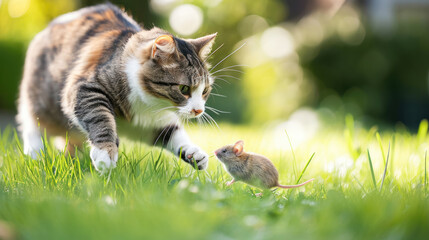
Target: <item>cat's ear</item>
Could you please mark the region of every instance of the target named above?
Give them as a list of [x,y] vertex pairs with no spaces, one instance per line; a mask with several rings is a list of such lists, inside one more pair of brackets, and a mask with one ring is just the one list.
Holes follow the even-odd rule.
[[195,39],[193,39],[189,40],[190,43],[194,45],[200,57],[205,60],[210,53],[215,39],[217,35],[217,33],[216,33]]
[[238,141],[234,144],[233,149],[233,151],[236,156],[240,156],[243,152],[244,143],[241,139],[240,141]]
[[151,57],[154,58],[158,56],[163,57],[167,57],[174,53],[176,49],[176,48],[175,42],[172,36],[168,35],[163,35],[156,38],[153,44],[152,49]]

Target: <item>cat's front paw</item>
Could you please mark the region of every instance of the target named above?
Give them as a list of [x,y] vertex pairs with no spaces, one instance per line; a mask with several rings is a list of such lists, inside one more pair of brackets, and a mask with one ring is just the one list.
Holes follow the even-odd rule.
[[203,170],[207,168],[208,164],[208,155],[198,147],[196,146],[186,146],[184,147],[183,147],[180,153],[178,153],[182,155],[180,157],[185,161],[195,167],[195,163],[198,170]]
[[97,147],[93,146],[92,147],[90,153],[90,155],[93,165],[97,171],[98,171],[102,174],[108,173],[107,172],[111,169],[112,169],[116,167],[116,163],[118,158],[118,154],[117,150],[107,149],[101,149]]

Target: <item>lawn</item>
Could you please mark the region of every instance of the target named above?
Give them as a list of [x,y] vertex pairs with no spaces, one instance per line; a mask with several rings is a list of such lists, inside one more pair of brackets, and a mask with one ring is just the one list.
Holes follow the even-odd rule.
[[[429,147],[427,134],[428,122],[423,120],[417,134],[400,127],[390,131],[379,131],[375,128],[364,128],[347,116],[345,123],[333,126],[323,125],[312,135],[304,139],[299,134],[287,134],[285,129],[268,126],[257,127],[220,124],[220,128],[193,126],[188,127],[191,137],[211,155],[208,171],[196,171],[163,149],[122,137],[118,167],[107,176],[99,176],[90,164],[88,148],[73,158],[53,148],[50,141],[38,162],[22,154],[22,148],[14,129],[9,128],[0,133],[0,239],[6,234],[7,228],[18,239],[427,239],[429,232],[429,204],[427,190],[426,151]],[[224,184],[231,179],[212,152],[220,146],[232,143],[240,139],[245,140],[245,151],[258,152],[270,158],[279,169],[281,184],[292,184],[314,178],[313,182],[300,189],[265,191],[261,198],[254,195],[261,191],[239,182],[228,187]]]

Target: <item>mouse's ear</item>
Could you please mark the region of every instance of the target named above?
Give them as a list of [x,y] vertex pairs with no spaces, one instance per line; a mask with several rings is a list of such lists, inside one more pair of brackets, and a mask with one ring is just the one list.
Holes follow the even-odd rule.
[[244,143],[241,139],[240,141],[238,141],[234,144],[233,151],[234,152],[236,156],[240,156],[243,152],[243,149]]

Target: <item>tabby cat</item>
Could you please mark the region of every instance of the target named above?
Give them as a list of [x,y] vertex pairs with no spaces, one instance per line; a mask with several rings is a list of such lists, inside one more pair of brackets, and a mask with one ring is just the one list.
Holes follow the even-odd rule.
[[36,35],[29,46],[26,57],[23,77],[20,87],[17,118],[24,143],[24,153],[36,158],[43,147],[41,133],[45,132],[49,135],[65,139],[67,131],[71,150],[87,139],[91,145],[90,157],[95,168],[103,173],[117,165],[119,141],[116,126],[116,118],[122,118],[153,130],[157,139],[162,141],[167,148],[198,169],[206,169],[208,162],[208,155],[192,142],[180,123],[182,119],[199,117],[204,114],[205,103],[211,91],[213,80],[209,75],[205,61],[213,45],[216,33],[196,39],[182,39],[156,27],[150,30],[144,30],[127,14],[112,4],[102,4],[65,14],[53,20],[46,29]]

